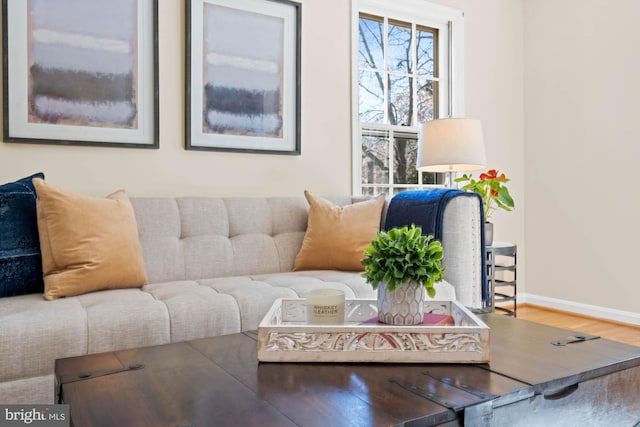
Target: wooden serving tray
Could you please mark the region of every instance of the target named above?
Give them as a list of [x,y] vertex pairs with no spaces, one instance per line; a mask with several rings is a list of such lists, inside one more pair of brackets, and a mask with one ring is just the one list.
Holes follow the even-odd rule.
[[306,324],[306,299],[277,299],[258,327],[257,357],[260,362],[375,362],[398,363],[488,363],[490,358],[490,329],[486,324],[457,301],[425,301],[425,314],[452,316],[454,325],[431,325],[399,326],[380,323],[370,320],[377,317],[377,300],[345,300],[345,324],[325,325]]

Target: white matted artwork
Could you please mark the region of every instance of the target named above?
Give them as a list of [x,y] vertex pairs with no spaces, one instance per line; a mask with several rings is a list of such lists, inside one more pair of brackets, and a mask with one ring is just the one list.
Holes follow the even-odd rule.
[[280,154],[300,154],[300,28],[301,4],[286,0],[187,0],[187,40],[186,149],[241,151]]
[[85,145],[99,145],[158,148],[157,46],[157,0],[3,0],[4,36],[4,141]]

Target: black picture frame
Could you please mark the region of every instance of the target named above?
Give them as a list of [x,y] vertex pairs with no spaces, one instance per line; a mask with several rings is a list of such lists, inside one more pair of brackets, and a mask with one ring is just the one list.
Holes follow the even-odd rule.
[[159,144],[158,45],[158,0],[146,0],[111,2],[88,0],[80,4],[66,5],[66,0],[42,1],[2,0],[3,27],[3,139],[9,143],[51,144],[158,149]]
[[301,3],[286,0],[186,0],[186,28],[185,149],[271,154],[297,155],[301,154]]

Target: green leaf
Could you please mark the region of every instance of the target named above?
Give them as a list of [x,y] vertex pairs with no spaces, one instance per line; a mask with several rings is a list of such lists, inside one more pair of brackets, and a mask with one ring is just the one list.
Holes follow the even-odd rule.
[[422,229],[413,224],[409,227],[393,228],[385,232],[379,232],[376,239],[364,250],[364,258],[360,261],[365,268],[363,276],[367,282],[371,284],[375,290],[381,282],[385,282],[388,289],[392,291],[400,287],[405,283],[412,282],[422,283],[425,288],[432,287],[435,280],[442,280],[444,269],[441,263],[443,252],[441,244],[432,235],[426,236],[422,235]]
[[436,291],[434,287],[430,287],[426,288],[427,295],[431,298],[434,298],[436,295]]
[[498,201],[508,208],[513,208],[514,206],[514,202],[510,195],[508,189],[505,187],[503,187],[499,189],[498,194]]

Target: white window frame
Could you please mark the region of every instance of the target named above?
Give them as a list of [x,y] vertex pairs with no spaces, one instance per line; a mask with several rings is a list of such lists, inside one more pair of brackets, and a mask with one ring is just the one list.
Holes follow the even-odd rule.
[[[464,117],[464,14],[461,10],[423,0],[352,0],[352,25],[351,64],[352,78],[351,82],[352,130],[352,194],[361,195],[362,154],[361,149],[362,140],[359,113],[359,18],[360,13],[382,16],[439,29],[439,85],[440,93],[438,109],[439,118],[454,117]],[[412,127],[395,127],[399,130],[419,132],[419,126]],[[390,144],[391,150],[394,144]],[[419,179],[419,185],[423,184]]]

